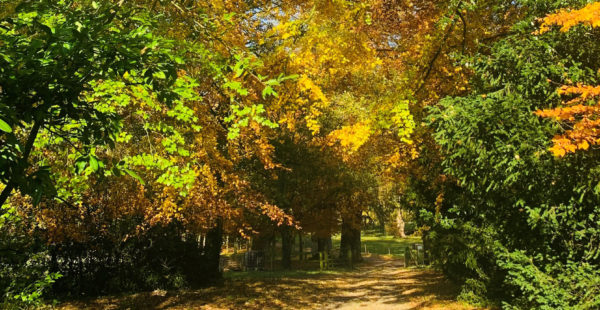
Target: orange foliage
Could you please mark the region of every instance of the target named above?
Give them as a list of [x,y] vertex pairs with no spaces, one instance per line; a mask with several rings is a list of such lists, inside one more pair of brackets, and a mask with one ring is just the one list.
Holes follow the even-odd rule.
[[[541,110],[536,112],[538,116],[550,118],[572,124],[572,128],[553,138],[553,145],[549,150],[556,156],[561,157],[579,150],[586,150],[592,145],[596,145],[600,144],[600,101],[597,101],[592,104],[585,104],[592,100],[596,100],[600,95],[600,86],[592,86],[579,84],[575,86],[563,86],[557,91],[561,95],[565,95],[576,96],[572,100],[565,102],[565,106],[552,109]],[[544,33],[549,31],[552,26],[561,26],[560,31],[566,32],[575,26],[581,24],[593,27],[600,27],[600,2],[590,4],[579,10],[562,10],[554,14],[550,14],[544,18],[539,33]]]
[[544,33],[550,31],[551,27],[555,25],[561,27],[560,32],[566,32],[575,26],[582,24],[593,27],[600,27],[600,2],[597,2],[589,4],[580,10],[562,10],[556,13],[548,15],[543,19],[543,23],[539,32]]
[[554,155],[560,157],[578,150],[587,150],[592,145],[596,145],[600,144],[600,100],[591,105],[584,105],[583,102],[600,96],[600,86],[595,87],[582,85],[576,86],[564,86],[558,90],[561,95],[576,95],[579,96],[565,103],[566,106],[553,109],[548,109],[537,111],[536,115],[543,117],[551,118],[573,124],[571,129],[567,130],[562,134],[558,135],[553,138],[553,146],[549,149]]

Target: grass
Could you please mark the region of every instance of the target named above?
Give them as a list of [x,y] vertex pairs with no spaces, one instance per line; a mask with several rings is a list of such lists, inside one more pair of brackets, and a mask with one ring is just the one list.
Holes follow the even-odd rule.
[[[404,257],[404,251],[406,247],[410,247],[414,244],[422,242],[421,237],[415,237],[411,236],[406,238],[397,238],[393,236],[386,236],[379,234],[375,234],[368,232],[361,236],[361,252],[365,254],[365,245],[367,253],[375,254],[397,258]],[[340,235],[335,235],[332,239],[334,248],[339,248],[340,244]]]

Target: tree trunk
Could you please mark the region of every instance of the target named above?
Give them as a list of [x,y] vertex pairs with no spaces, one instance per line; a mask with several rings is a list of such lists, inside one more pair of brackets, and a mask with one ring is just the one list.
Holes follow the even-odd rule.
[[405,223],[402,216],[402,211],[400,210],[398,210],[396,219],[398,232],[400,237],[402,238],[406,238],[405,229]]
[[304,250],[303,235],[302,231],[298,231],[298,243],[299,259],[301,262],[304,258]]
[[332,237],[328,237],[322,238],[320,236],[317,240],[317,246],[318,252],[329,252],[330,249],[329,242],[331,238]]
[[19,161],[18,165],[10,176],[10,180],[0,194],[0,216],[4,213],[3,209],[1,208],[9,197],[12,191],[17,185],[17,178],[23,177],[26,169],[28,165],[28,159],[32,150],[33,146],[43,122],[39,120],[34,122],[33,126],[30,132],[23,150],[22,157]]
[[313,233],[311,233],[311,249],[312,259],[318,259],[318,237]]
[[344,218],[342,221],[342,230],[340,250],[340,259],[344,262],[350,265],[354,263],[362,261],[361,251],[360,244],[361,246],[360,225],[360,212],[357,218],[355,214],[353,218]]
[[259,234],[255,236],[253,236],[250,240],[250,249],[253,251],[268,252],[270,248],[272,240],[275,238],[272,234]]
[[385,236],[386,235],[385,228],[385,214],[382,212],[376,212],[377,219],[379,223],[379,229],[381,233]]
[[[328,252],[330,252],[331,248],[331,236],[325,237],[323,237],[313,236],[312,241],[312,253],[313,259],[318,259],[319,257],[319,253]],[[315,249],[315,245],[316,243],[316,247]]]
[[218,219],[216,225],[205,235],[205,239],[206,245],[204,248],[204,252],[206,260],[206,275],[208,279],[217,279],[221,277],[221,273],[219,267],[221,250],[223,239],[222,219]]
[[276,238],[275,234],[273,234],[269,242],[270,255],[270,270],[273,271],[274,269],[274,263],[276,243]]
[[291,269],[291,260],[293,244],[293,235],[291,229],[288,227],[282,227],[281,229],[282,245],[282,267],[285,269]]

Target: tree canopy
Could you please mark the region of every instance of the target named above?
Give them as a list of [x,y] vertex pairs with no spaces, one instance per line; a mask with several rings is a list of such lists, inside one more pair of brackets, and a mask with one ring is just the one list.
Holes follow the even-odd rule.
[[578,0],[544,1],[317,0],[253,1],[239,0],[185,1],[0,0],[0,287],[3,305],[15,307],[40,304],[42,297],[86,295],[206,284],[219,278],[223,244],[248,241],[252,250],[271,253],[280,241],[282,268],[290,268],[295,237],[311,234],[318,252],[326,251],[332,234],[342,235],[337,257],[348,265],[361,259],[361,232],[376,220],[385,232],[388,224],[409,219],[417,226],[432,264],[461,287],[460,298],[476,305],[520,309],[592,309],[600,307],[600,171],[598,166],[600,77],[600,2]]

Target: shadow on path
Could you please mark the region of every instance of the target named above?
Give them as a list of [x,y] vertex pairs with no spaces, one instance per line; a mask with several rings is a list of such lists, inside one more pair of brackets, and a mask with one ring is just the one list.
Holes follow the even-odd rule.
[[228,279],[220,286],[194,290],[183,291],[153,292],[133,294],[122,297],[108,297],[90,300],[65,303],[59,308],[65,309],[344,309],[473,309],[455,301],[456,291],[453,285],[440,274],[431,270],[422,269],[402,268],[402,262],[397,260],[386,260],[375,256],[367,258],[356,270],[288,276],[284,274],[280,277],[265,277]]

